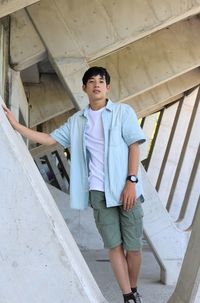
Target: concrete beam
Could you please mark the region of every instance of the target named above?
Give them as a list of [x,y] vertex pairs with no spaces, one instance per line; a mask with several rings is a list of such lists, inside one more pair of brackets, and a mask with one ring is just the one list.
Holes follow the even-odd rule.
[[23,8],[33,4],[39,1],[40,0],[9,0],[5,1],[1,1],[0,6],[0,18],[1,18],[10,14]]
[[177,284],[175,290],[173,294],[167,303],[198,303],[200,300],[200,260],[198,252],[200,248],[200,232],[199,234],[200,226],[200,203],[199,203],[195,214],[195,218],[190,239],[186,253],[180,273]]
[[110,72],[112,76],[112,87],[111,98],[116,101],[124,102],[137,95],[147,91],[150,89],[167,82],[194,69],[200,65],[200,47],[199,32],[200,22],[199,18],[191,18],[193,19],[183,21],[155,33],[148,37],[135,42],[128,47],[117,51],[117,52],[104,58],[94,61],[91,65],[96,65],[105,66]]
[[[90,61],[114,51],[155,32],[200,12],[200,4],[199,0],[187,0],[187,3],[183,0],[165,1],[138,1],[126,0],[125,2],[119,1],[108,1],[104,0],[98,1],[83,0],[78,2],[69,0],[57,0],[54,5],[55,15],[63,21],[63,26],[69,29],[72,37],[75,39],[77,46],[89,62]],[[53,2],[44,0],[37,4],[42,9],[48,4],[50,8]]]
[[159,198],[158,194],[155,189],[151,182],[151,178],[148,177],[142,166],[142,175],[144,190],[145,201],[143,205],[144,213],[144,231],[147,239],[160,265],[161,269],[161,281],[166,284],[171,285],[175,285],[177,281],[179,275],[182,262],[187,245],[187,234],[179,231],[173,223],[167,211]]
[[28,16],[25,10],[23,9],[17,12],[16,12],[11,15],[10,40],[10,58],[11,62],[10,63],[13,69],[20,71],[25,69],[39,62],[46,58],[46,50],[42,42]]
[[[169,197],[166,195],[168,199],[167,203],[170,214],[173,219],[177,221],[179,219],[187,189],[189,183],[191,191],[192,185],[190,182],[196,155],[200,144],[200,136],[197,137],[200,127],[200,102],[199,104],[200,93],[197,88],[195,91],[185,98],[180,114],[177,125],[175,133],[173,148],[170,152],[170,156],[167,160],[166,167],[168,167],[168,178],[162,180],[161,186],[168,180],[169,184],[169,175],[172,182],[172,187],[170,192],[169,190]],[[177,165],[176,170],[172,169],[173,165],[171,162],[173,156],[173,161],[177,160]],[[199,185],[195,190],[197,197],[200,195]],[[175,158],[175,156],[177,153],[177,145],[180,151],[179,157]],[[198,198],[196,200],[197,203]]]
[[42,131],[46,133],[50,133],[51,132],[65,123],[67,123],[66,122],[70,116],[71,116],[77,111],[74,108],[73,109],[51,119],[43,123],[42,124]]
[[28,8],[27,10],[31,19],[38,31],[48,52],[51,63],[58,75],[61,81],[68,92],[71,96],[72,100],[77,108],[84,108],[88,102],[86,96],[81,88],[81,81],[83,74],[88,67],[88,64],[87,64],[83,54],[77,45],[76,41],[69,28],[65,24],[62,17],[61,12],[57,8],[57,2],[51,0],[46,1],[42,1],[35,5]]
[[[113,76],[113,89],[111,95],[112,99],[118,101],[125,101],[137,95],[178,76],[200,65],[199,53],[200,47],[200,43],[198,37],[198,32],[200,21],[196,18],[178,23],[168,28],[153,34],[153,35],[135,42],[131,44],[127,47],[119,50],[114,53],[103,58],[92,62],[91,65],[99,65],[106,66]],[[72,94],[74,98],[74,102],[78,108],[84,107],[87,103],[85,96],[81,91],[80,85],[82,76],[84,72],[88,67],[86,60],[88,60],[86,49],[90,50],[93,47],[89,44],[84,48],[81,43],[86,43],[87,40],[94,41],[97,48],[101,48],[96,39],[92,39],[93,31],[88,29],[85,23],[81,27],[77,27],[76,9],[76,5],[70,5],[70,15],[68,8],[68,2],[57,1],[57,2],[45,0],[27,9],[31,18],[45,45],[48,50],[51,62],[64,85]],[[77,28],[85,31],[88,38],[85,39],[85,35],[79,36]],[[90,4],[87,8],[96,12],[94,4]],[[88,25],[93,22],[93,15],[89,14],[89,20]],[[104,15],[104,25],[108,21]],[[97,24],[103,34],[104,30]],[[180,33],[184,32],[184,38]],[[52,42],[52,34],[55,38]]]
[[26,93],[29,97],[30,115],[30,127],[33,127],[55,117],[60,115],[73,109],[74,107],[69,96],[67,94],[63,87],[58,78],[56,74],[48,75],[42,74],[40,80],[40,84],[24,84]]
[[[150,35],[171,25],[194,15],[199,14],[200,10],[200,4],[199,0],[194,1],[188,0],[186,2],[183,0],[167,1],[138,1],[126,0],[126,2],[118,1],[113,2],[102,0],[100,2],[109,20],[104,20],[96,7],[97,16],[99,15],[96,21],[96,26],[92,27],[96,30],[98,27],[101,29],[106,26],[106,29],[102,30],[98,35],[98,40],[100,45],[103,45],[102,49],[94,49],[95,46],[88,45],[85,39],[81,40],[87,45],[84,46],[91,51],[88,55],[88,61],[92,61],[102,56],[106,56],[110,53],[116,51],[116,49],[123,48],[136,41]],[[89,22],[88,24],[88,28],[85,34],[89,29]],[[80,34],[84,34],[80,30]],[[107,35],[103,35],[105,31]],[[81,25],[78,27],[82,29]]]
[[176,223],[177,227],[182,230],[191,230],[192,228],[197,206],[199,204],[200,196],[199,188],[200,172],[200,145],[199,147],[196,156],[196,158],[193,166],[192,173],[190,177],[190,180],[188,185],[180,213],[179,219]]
[[133,107],[137,114],[139,118],[147,116],[154,112],[158,111],[168,104],[172,103],[177,100],[184,96],[184,93],[195,86],[199,85],[200,81],[200,68],[195,69],[169,81],[145,92],[126,100],[125,102]]
[[23,303],[43,302],[44,301],[49,303],[64,302],[72,303],[75,301],[83,303],[108,303],[100,291],[83,258],[57,207],[21,137],[16,133],[9,123],[1,106],[2,100],[0,97],[0,120],[1,146],[0,150],[1,192],[1,201],[0,226],[2,238],[1,243],[1,269],[4,274],[0,276],[0,290],[2,302]]
[[[151,180],[152,185],[156,188],[156,186],[161,168],[168,144],[170,137],[172,128],[175,121],[176,116],[178,108],[179,102],[177,102],[163,111],[165,112],[163,113],[161,122],[159,126],[158,133],[156,137],[156,141],[151,155],[150,162],[148,168],[147,173]],[[164,206],[165,206],[166,202],[166,198],[164,201],[161,200]],[[168,182],[165,184],[168,185]]]

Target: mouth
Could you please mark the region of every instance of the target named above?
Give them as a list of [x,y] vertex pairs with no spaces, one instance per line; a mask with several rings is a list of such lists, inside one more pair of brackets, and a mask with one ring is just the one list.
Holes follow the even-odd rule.
[[98,94],[102,92],[99,90],[93,90],[93,93]]

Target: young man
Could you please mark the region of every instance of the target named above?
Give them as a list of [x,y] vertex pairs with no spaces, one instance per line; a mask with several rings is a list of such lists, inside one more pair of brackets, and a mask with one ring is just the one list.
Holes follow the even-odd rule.
[[137,282],[141,264],[142,234],[143,229],[142,224],[143,211],[141,205],[143,201],[141,181],[138,175],[139,155],[139,144],[145,141],[143,133],[138,123],[137,118],[132,108],[124,104],[115,104],[107,99],[107,94],[110,89],[110,77],[106,69],[99,67],[92,67],[87,70],[83,77],[83,88],[89,99],[89,106],[70,117],[65,124],[50,134],[41,133],[28,129],[17,122],[9,109],[3,108],[10,122],[15,129],[24,136],[35,142],[47,145],[52,145],[58,142],[66,148],[71,147],[70,194],[71,208],[82,209],[87,208],[89,202],[93,209],[96,225],[103,240],[105,247],[109,249],[109,256],[113,270],[124,297],[124,302],[141,303],[141,298],[137,290]]

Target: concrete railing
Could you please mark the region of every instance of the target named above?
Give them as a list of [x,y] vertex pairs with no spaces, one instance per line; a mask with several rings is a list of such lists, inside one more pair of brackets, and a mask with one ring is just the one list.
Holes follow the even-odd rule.
[[40,146],[35,148],[31,150],[31,154],[44,180],[48,183],[55,186],[56,187],[66,193],[69,193],[69,184],[70,180],[69,175],[70,166],[69,168],[70,157],[69,152],[68,150],[64,151],[62,147],[58,144],[52,147]]

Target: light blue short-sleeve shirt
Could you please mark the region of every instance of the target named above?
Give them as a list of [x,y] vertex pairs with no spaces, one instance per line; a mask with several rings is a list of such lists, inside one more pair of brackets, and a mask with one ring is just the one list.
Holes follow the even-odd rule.
[[[107,207],[117,206],[121,204],[120,200],[120,196],[125,184],[128,172],[128,146],[134,143],[143,143],[145,139],[143,132],[140,126],[139,126],[137,117],[130,105],[113,103],[110,99],[102,112],[102,116],[105,144],[105,157],[104,161],[105,183],[105,192]],[[65,124],[51,133],[51,137],[66,148],[70,147],[71,153],[70,186],[70,203],[72,208],[79,209],[84,209],[88,207],[89,199],[88,170],[88,160],[85,142],[85,131],[87,119],[87,113],[89,106],[83,110],[78,112],[71,116]],[[139,181],[136,185],[136,193],[138,198],[142,193],[142,187],[140,175],[138,176]]]

